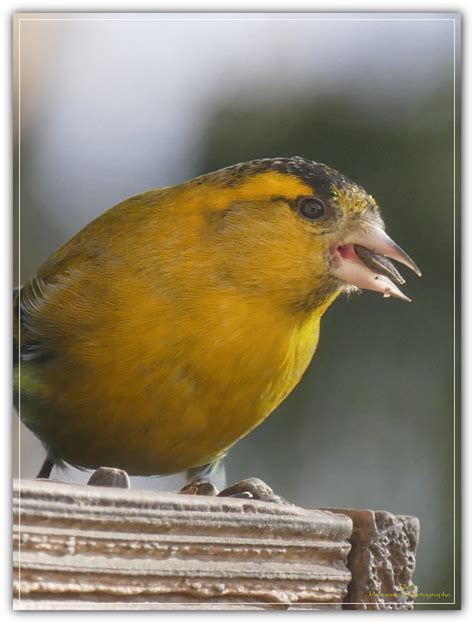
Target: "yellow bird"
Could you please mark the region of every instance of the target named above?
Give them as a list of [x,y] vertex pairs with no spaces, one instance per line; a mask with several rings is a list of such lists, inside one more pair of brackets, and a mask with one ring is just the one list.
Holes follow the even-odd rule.
[[397,286],[404,281],[388,258],[396,259],[420,274],[416,264],[387,236],[376,201],[354,182],[325,165],[298,157],[254,160],[210,173],[176,186],[152,190],[125,200],[90,223],[45,262],[38,272],[15,296],[16,338],[15,391],[22,421],[44,444],[48,457],[39,475],[48,476],[53,464],[63,461],[82,468],[115,467],[134,475],[170,474],[188,470],[197,483],[208,481],[216,465],[234,444],[264,420],[298,384],[317,347],[321,317],[343,290],[362,288],[409,301]]

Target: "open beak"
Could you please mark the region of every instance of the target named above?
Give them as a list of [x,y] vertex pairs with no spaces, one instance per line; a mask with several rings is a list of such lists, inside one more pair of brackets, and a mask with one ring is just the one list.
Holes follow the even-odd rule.
[[405,282],[402,277],[389,258],[396,260],[413,270],[420,277],[421,273],[416,264],[385,232],[381,227],[372,226],[367,230],[352,233],[343,243],[334,246],[331,250],[331,262],[330,274],[343,282],[353,285],[359,288],[381,292],[384,297],[394,297],[410,302],[412,301],[397,287]]

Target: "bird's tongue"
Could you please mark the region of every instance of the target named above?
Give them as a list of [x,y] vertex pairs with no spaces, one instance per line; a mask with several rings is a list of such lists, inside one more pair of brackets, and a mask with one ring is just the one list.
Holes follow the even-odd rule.
[[386,257],[357,244],[353,245],[355,254],[369,269],[381,275],[384,275],[393,281],[400,285],[404,284],[405,280],[401,275],[392,262]]

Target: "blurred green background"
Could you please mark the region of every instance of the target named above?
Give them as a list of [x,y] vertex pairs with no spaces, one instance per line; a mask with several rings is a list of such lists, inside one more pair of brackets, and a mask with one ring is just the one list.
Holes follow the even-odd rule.
[[[227,461],[228,481],[256,475],[269,482],[278,493],[303,506],[375,508],[420,517],[421,536],[415,580],[422,592],[453,592],[453,468],[453,393],[453,202],[454,182],[453,15],[411,15],[375,20],[358,16],[327,20],[297,14],[276,20],[267,16],[189,19],[93,21],[22,21],[21,44],[15,71],[17,86],[21,67],[20,95],[15,102],[21,113],[19,189],[21,193],[20,246],[15,255],[15,283],[32,275],[48,255],[90,220],[124,198],[155,186],[170,185],[208,171],[252,158],[299,155],[329,164],[361,184],[379,201],[391,236],[416,259],[424,274],[420,280],[410,276],[404,290],[415,302],[407,304],[370,293],[339,300],[324,317],[318,354],[296,390],[267,421],[235,447]],[[14,475],[34,477],[44,455],[41,446],[14,418]],[[176,487],[176,479],[136,479],[136,487]],[[71,471],[58,477],[84,481],[84,475]]]

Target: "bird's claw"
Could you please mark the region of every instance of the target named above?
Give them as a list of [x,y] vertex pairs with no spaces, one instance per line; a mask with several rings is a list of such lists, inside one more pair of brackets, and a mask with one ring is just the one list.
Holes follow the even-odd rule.
[[256,478],[249,478],[238,482],[222,490],[218,495],[220,497],[232,497],[249,499],[280,504],[291,504],[286,499],[274,493],[272,488],[260,479]]
[[291,504],[286,499],[274,493],[271,487],[258,478],[250,478],[238,482],[226,488],[219,492],[213,483],[206,481],[192,481],[183,487],[179,493],[194,495],[203,495],[244,499],[248,499],[283,504]]
[[196,480],[189,483],[182,487],[179,493],[191,495],[199,495],[218,496],[218,490],[216,486],[211,482],[207,481],[202,481]]
[[94,471],[89,479],[87,484],[93,486],[103,486],[119,488],[130,488],[130,482],[129,477],[126,471],[117,468],[101,467]]

